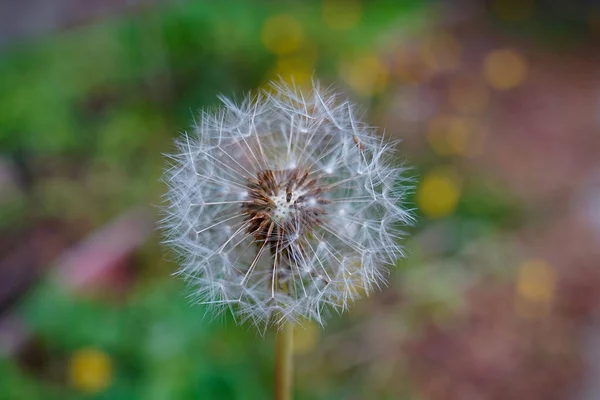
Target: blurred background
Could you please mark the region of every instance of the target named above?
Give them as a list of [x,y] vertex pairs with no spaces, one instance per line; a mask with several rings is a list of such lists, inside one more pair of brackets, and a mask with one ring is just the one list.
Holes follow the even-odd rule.
[[600,8],[592,0],[432,1],[402,0],[245,1],[71,0],[9,0],[0,2],[0,399],[268,399],[271,393],[273,333],[261,337],[249,327],[236,327],[229,316],[214,318],[189,302],[183,284],[169,275],[176,269],[155,228],[164,187],[159,178],[174,137],[189,127],[198,108],[216,106],[218,94],[239,96],[279,76],[304,84],[314,77],[341,90],[358,103],[370,123],[403,140],[397,157],[413,166],[416,185],[406,205],[416,210],[418,221],[405,242],[408,257],[399,264],[384,291],[355,304],[348,314],[333,317],[325,330],[308,322],[296,332],[296,399],[505,400],[600,399]]

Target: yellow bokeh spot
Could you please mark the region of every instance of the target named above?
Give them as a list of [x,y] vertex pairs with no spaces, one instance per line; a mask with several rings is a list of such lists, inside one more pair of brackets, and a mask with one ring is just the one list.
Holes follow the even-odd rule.
[[385,65],[376,57],[372,55],[362,55],[346,61],[340,65],[340,74],[343,80],[358,94],[364,96],[371,96],[380,93],[386,87],[388,80],[388,71]]
[[453,155],[460,156],[472,155],[478,149],[474,144],[479,143],[476,123],[472,120],[467,118],[456,116],[439,116],[430,120],[427,133],[427,138],[431,147],[436,154],[443,156]]
[[526,20],[532,16],[535,8],[535,0],[493,0],[490,6],[492,13],[499,19],[506,22],[517,22]]
[[301,87],[309,87],[311,82],[317,59],[317,49],[313,46],[305,46],[297,52],[289,55],[278,57],[273,67],[268,72],[265,78],[268,81],[282,79],[288,83],[292,83]]
[[436,168],[425,175],[418,187],[417,194],[417,204],[425,216],[432,219],[445,217],[453,213],[457,206],[460,195],[460,179],[456,171],[451,168]]
[[492,87],[498,90],[507,90],[518,86],[525,80],[527,73],[527,65],[525,59],[518,53],[512,50],[506,49],[493,51],[486,56],[484,62],[484,67],[483,72],[486,80]]
[[360,20],[361,14],[361,3],[357,0],[326,0],[323,2],[322,15],[323,20],[327,26],[334,30],[346,30],[356,26]]
[[479,113],[486,109],[489,103],[489,89],[483,80],[478,77],[467,75],[461,75],[451,80],[448,89],[448,101],[457,111],[465,113],[474,114]]
[[556,278],[556,274],[552,267],[542,260],[534,259],[523,263],[519,269],[517,277],[516,286],[517,295],[515,303],[516,310],[519,315],[529,319],[533,318],[542,317],[548,314],[550,310],[550,306],[555,294]]
[[269,92],[275,93],[276,89],[270,85],[270,81],[283,81],[301,88],[308,88],[311,82],[312,76],[312,69],[310,69],[301,64],[296,65],[293,61],[287,59],[283,59],[277,61],[273,68],[270,69],[265,76],[264,89]]
[[308,353],[315,348],[318,342],[320,331],[319,326],[315,322],[311,321],[304,321],[303,323],[295,326],[294,329],[293,350],[294,354],[302,355]]
[[262,43],[268,50],[277,55],[286,55],[295,52],[301,47],[304,36],[303,28],[299,21],[290,15],[283,14],[269,18],[264,25],[261,34]]
[[449,71],[457,69],[461,65],[462,51],[462,47],[456,38],[448,32],[442,32],[430,36],[425,39],[421,51],[424,64],[431,70],[439,72]]
[[543,303],[547,303],[552,300],[554,293],[556,276],[554,271],[544,260],[534,259],[526,262],[520,267],[517,278],[517,293],[522,298],[534,302]]
[[112,379],[113,370],[111,358],[105,353],[100,350],[92,348],[84,348],[73,353],[69,363],[69,377],[72,385],[83,392],[92,394],[100,392],[110,386]]

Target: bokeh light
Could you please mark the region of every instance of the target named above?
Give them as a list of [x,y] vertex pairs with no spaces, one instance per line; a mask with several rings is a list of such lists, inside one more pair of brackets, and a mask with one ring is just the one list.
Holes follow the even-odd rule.
[[[313,77],[316,64],[318,59],[317,48],[309,43],[305,43],[302,47],[295,52],[290,54],[277,57],[275,64],[268,72],[265,79],[266,83],[271,80],[279,79],[283,79],[289,82],[302,86],[308,85]],[[268,88],[269,85],[264,86]]]
[[472,118],[454,115],[439,115],[429,120],[427,134],[427,138],[432,149],[440,156],[470,156],[480,151],[481,137],[482,133],[476,121]]
[[484,64],[484,75],[488,83],[494,88],[498,90],[506,90],[514,88],[522,84],[526,77],[527,73],[527,64],[523,57],[516,51],[508,49],[496,50],[491,52],[485,57]]
[[458,174],[453,168],[447,167],[440,167],[430,170],[422,179],[417,190],[417,203],[423,214],[429,218],[435,219],[445,217],[453,213],[456,209],[460,195],[460,179]]
[[522,315],[529,317],[533,317],[547,312],[554,296],[556,281],[556,274],[554,269],[543,260],[539,259],[532,259],[526,261],[519,267],[516,286],[518,298],[517,299],[517,311]]
[[107,388],[111,383],[113,372],[113,368],[111,358],[105,353],[98,349],[92,348],[84,348],[73,353],[69,363],[69,377],[72,385],[83,392],[91,394],[97,393]]
[[262,43],[268,50],[277,55],[286,55],[295,52],[300,48],[304,39],[304,33],[302,25],[297,19],[290,15],[284,14],[271,17],[265,21],[261,35]]
[[358,94],[364,96],[372,96],[382,92],[386,87],[388,80],[388,69],[377,56],[369,54],[359,54],[349,59],[345,60],[340,64],[339,71],[341,78]]

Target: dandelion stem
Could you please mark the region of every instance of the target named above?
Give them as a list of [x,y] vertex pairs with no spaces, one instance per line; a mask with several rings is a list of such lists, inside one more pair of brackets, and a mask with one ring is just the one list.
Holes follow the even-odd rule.
[[274,390],[274,400],[292,400],[293,365],[293,356],[292,352],[293,338],[293,323],[286,321],[276,335]]

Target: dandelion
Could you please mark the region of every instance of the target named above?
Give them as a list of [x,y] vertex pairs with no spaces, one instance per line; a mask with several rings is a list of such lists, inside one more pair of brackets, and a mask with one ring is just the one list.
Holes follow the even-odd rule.
[[181,258],[179,274],[189,281],[198,300],[219,309],[230,309],[239,324],[248,320],[261,329],[273,324],[281,328],[308,318],[323,324],[328,310],[345,311],[351,302],[385,283],[387,270],[403,254],[399,242],[402,227],[411,221],[410,212],[399,204],[406,190],[406,179],[401,176],[405,168],[393,164],[392,145],[357,118],[354,106],[314,84],[310,93],[280,82],[238,104],[221,97],[222,107],[215,112],[202,111],[192,133],[185,133],[177,142],[177,152],[169,157],[172,162],[164,177],[168,185],[166,215],[163,221],[167,241]]
[[175,248],[181,259],[180,274],[191,282],[200,301],[219,307],[229,307],[240,322],[250,320],[258,326],[307,318],[323,324],[324,309],[343,310],[363,293],[367,294],[385,281],[385,267],[394,263],[402,253],[398,240],[401,234],[400,227],[410,221],[410,213],[399,205],[405,190],[402,167],[392,165],[390,146],[358,119],[351,103],[338,100],[334,94],[315,87],[307,94],[283,83],[273,83],[274,94],[264,91],[254,98],[248,97],[240,106],[222,97],[223,107],[215,113],[202,112],[192,134],[186,133],[177,143],[178,152],[170,156],[172,164],[165,174],[168,185],[166,216],[163,223],[167,233],[166,242]]

